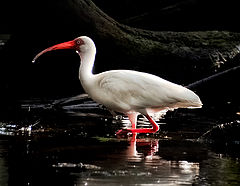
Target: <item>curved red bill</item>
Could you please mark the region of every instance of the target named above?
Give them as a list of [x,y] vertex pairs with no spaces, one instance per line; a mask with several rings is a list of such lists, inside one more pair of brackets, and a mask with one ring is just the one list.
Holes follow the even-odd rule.
[[75,40],[71,40],[73,41],[64,42],[64,43],[57,44],[42,51],[35,56],[32,61],[34,63],[38,57],[45,53],[53,50],[66,49],[75,49],[76,47],[75,48],[76,44],[75,46]]

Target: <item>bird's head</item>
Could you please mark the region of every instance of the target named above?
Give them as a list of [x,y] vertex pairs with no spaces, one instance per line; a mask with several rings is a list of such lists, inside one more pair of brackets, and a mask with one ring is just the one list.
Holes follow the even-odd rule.
[[84,54],[90,52],[94,52],[95,54],[96,50],[95,45],[93,41],[89,37],[85,36],[81,36],[81,37],[76,38],[73,40],[58,44],[57,44],[46,49],[37,54],[32,61],[34,63],[38,57],[45,53],[53,50],[66,49],[72,49],[76,50],[77,54],[78,52],[80,56]]

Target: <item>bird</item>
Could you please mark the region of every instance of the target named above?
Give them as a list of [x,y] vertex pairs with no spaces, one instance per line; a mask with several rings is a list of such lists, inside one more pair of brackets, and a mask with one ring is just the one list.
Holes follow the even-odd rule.
[[[79,78],[84,91],[95,101],[105,106],[109,109],[127,115],[132,125],[132,128],[121,129],[115,134],[119,135],[121,134],[150,133],[156,133],[160,128],[152,116],[154,113],[158,113],[164,110],[170,110],[180,108],[202,108],[202,102],[197,94],[185,87],[171,82],[152,74],[131,70],[111,70],[96,74],[92,74],[92,70],[94,65],[96,53],[96,47],[92,39],[86,36],[80,36],[70,41],[64,42],[50,47],[43,50],[36,55],[32,61],[34,63],[38,57],[47,52],[62,49],[73,49],[78,53],[80,57]],[[145,116],[152,126],[152,128],[136,128],[137,118],[139,114]]]

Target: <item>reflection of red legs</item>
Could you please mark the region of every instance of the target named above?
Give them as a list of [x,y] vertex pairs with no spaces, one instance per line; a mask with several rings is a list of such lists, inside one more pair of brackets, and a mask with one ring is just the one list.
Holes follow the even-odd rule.
[[153,139],[143,138],[137,139],[137,133],[132,133],[132,135],[130,139],[129,144],[130,144],[127,151],[126,151],[128,156],[130,159],[134,157],[134,160],[136,160],[136,158],[140,158],[141,160],[143,158],[141,154],[145,155],[143,156],[148,156],[148,160],[149,158],[151,159],[159,149],[159,144],[158,146],[159,140],[157,139]]
[[128,114],[129,120],[131,121],[132,125],[132,129],[124,129],[120,130],[116,133],[117,135],[121,134],[132,133],[154,133],[158,131],[159,129],[159,127],[157,123],[147,114],[146,117],[148,119],[152,126],[152,128],[146,128],[138,129],[136,128],[137,114],[135,113],[130,113],[132,114]]

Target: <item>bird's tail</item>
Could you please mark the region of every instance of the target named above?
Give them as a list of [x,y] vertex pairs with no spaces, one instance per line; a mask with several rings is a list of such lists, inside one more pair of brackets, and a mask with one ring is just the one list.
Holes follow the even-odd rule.
[[196,94],[192,91],[188,89],[184,89],[186,90],[182,93],[184,94],[182,101],[179,103],[178,103],[179,105],[178,106],[182,108],[201,108],[203,104],[202,103],[198,95]]

